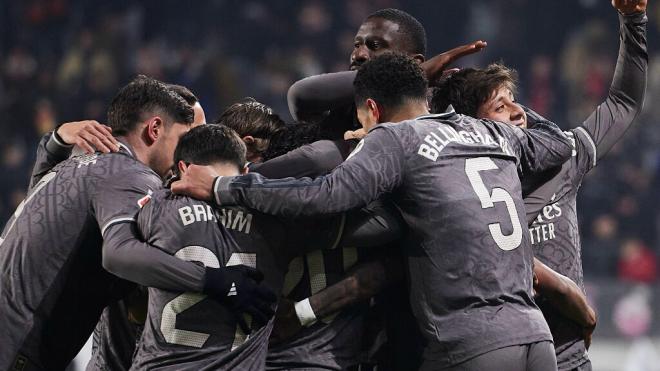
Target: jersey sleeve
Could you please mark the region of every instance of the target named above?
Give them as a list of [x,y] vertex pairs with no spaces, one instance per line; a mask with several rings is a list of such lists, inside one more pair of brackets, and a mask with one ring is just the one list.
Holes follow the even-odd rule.
[[620,47],[615,71],[608,95],[604,102],[598,106],[584,122],[574,130],[576,143],[585,147],[582,158],[578,158],[580,167],[585,173],[596,165],[597,161],[602,158],[623,135],[630,126],[642,108],[644,100],[647,80],[648,59],[646,29],[647,19],[645,12],[629,15],[619,14],[620,24]]
[[288,230],[288,245],[295,248],[294,256],[321,249],[332,249],[342,246],[358,246],[362,248],[381,247],[400,239],[403,233],[403,221],[397,210],[391,205],[377,200],[362,208],[343,213],[339,216],[331,218],[309,219],[303,222],[299,221],[295,222],[294,227]]
[[520,174],[522,178],[533,174],[538,174],[555,167],[559,166],[569,159],[573,148],[570,139],[552,122],[545,120],[535,124],[533,128],[527,129],[523,129],[509,125],[500,123],[494,123],[500,127],[508,138],[514,153],[519,158]]
[[287,94],[287,99],[290,112],[292,116],[295,120],[307,120],[311,117],[318,116],[331,109],[341,106],[349,105],[353,102],[354,96],[353,82],[357,72],[351,71],[324,74],[308,77],[298,81],[291,86]]
[[141,206],[138,201],[162,187],[160,178],[154,173],[150,173],[142,169],[129,169],[124,172],[103,178],[98,180],[96,191],[92,200],[92,207],[97,221],[103,235],[107,228],[114,224],[132,222],[136,222],[137,213]]
[[117,276],[144,286],[153,287],[165,290],[188,292],[201,292],[204,286],[204,268],[194,263],[182,260],[164,251],[141,240],[140,232],[136,229],[136,223],[117,223],[108,227],[104,236],[102,256],[102,262],[104,269]]
[[321,140],[295,149],[283,155],[269,160],[260,164],[255,164],[250,170],[269,178],[280,178],[293,177],[297,178],[306,177],[314,177],[326,174],[343,162],[344,156],[341,147],[333,141],[327,140]]
[[38,145],[36,156],[36,160],[32,171],[29,188],[32,189],[44,175],[54,168],[57,164],[67,159],[70,155],[72,151],[73,145],[69,145],[63,142],[53,131],[44,135]]
[[256,174],[249,174],[237,177],[219,177],[214,184],[215,201],[221,205],[231,205],[240,204],[264,213],[286,217],[295,217],[338,213],[365,205],[397,187],[403,181],[405,165],[405,154],[401,140],[391,128],[376,127],[363,140],[348,158],[329,175],[315,178],[270,180]]
[[108,227],[104,235],[103,254],[103,265],[106,270],[120,277],[144,286],[173,291],[202,292],[204,281],[204,268],[194,263],[182,260],[170,254],[159,246],[153,244],[153,236],[155,232],[153,226],[156,216],[160,214],[158,207],[158,203],[149,196],[145,196],[138,201],[142,207],[138,214],[136,223],[117,223]]

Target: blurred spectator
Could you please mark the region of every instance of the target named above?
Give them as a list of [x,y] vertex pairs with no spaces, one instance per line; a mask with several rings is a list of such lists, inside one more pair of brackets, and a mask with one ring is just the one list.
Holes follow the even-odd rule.
[[637,239],[627,239],[622,243],[618,267],[619,278],[625,281],[640,283],[652,283],[656,280],[657,274],[657,262],[654,253],[641,241]]
[[616,269],[616,260],[618,257],[618,248],[619,244],[618,235],[618,223],[612,215],[607,214],[599,216],[593,223],[592,230],[592,238],[586,240],[583,246],[583,267],[586,277],[606,277],[615,275]]

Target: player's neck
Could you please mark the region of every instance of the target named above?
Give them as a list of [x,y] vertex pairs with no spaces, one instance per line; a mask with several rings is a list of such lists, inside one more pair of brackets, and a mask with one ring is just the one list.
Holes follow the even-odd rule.
[[420,116],[429,114],[428,108],[425,102],[419,102],[421,103],[409,104],[403,105],[402,107],[392,112],[388,117],[386,122],[399,122],[413,119]]
[[236,176],[241,175],[237,168],[235,164],[228,163],[224,162],[220,163],[215,163],[210,166],[216,171],[216,173],[220,176]]
[[139,161],[148,166],[149,166],[149,149],[143,141],[137,135],[128,133],[130,134],[123,136],[118,136],[117,138],[120,142],[124,143],[129,146],[133,156]]

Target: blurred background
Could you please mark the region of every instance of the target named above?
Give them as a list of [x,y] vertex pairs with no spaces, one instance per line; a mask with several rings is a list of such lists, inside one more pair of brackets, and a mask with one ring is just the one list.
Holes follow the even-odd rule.
[[[459,66],[480,65],[501,61],[519,70],[521,88],[517,99],[567,129],[580,124],[607,94],[618,51],[618,18],[609,0],[474,0],[464,1],[378,0],[368,1],[346,0],[256,0],[164,1],[0,0],[0,208],[0,224],[4,224],[24,196],[38,138],[61,122],[94,119],[104,122],[106,106],[118,88],[139,73],[190,87],[200,99],[211,122],[226,106],[250,95],[290,120],[285,97],[288,88],[294,81],[313,74],[347,70],[354,35],[363,19],[377,8],[396,7],[410,12],[427,28],[430,56],[476,39],[488,40],[489,47],[481,54],[462,60]],[[658,286],[658,260],[660,253],[660,104],[660,48],[656,48],[660,27],[660,1],[649,0],[649,32],[650,70],[645,109],[623,139],[587,177],[580,191],[579,206],[586,288],[600,316],[591,353],[595,370],[660,370],[660,290]]]

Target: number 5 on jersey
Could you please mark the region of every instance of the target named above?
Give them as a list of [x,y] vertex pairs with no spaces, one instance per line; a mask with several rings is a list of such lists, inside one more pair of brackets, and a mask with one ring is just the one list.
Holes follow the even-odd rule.
[[520,246],[522,238],[522,228],[515,205],[514,201],[509,193],[502,188],[497,187],[493,188],[491,194],[487,189],[480,174],[481,171],[494,170],[498,169],[495,163],[488,157],[481,157],[477,158],[465,159],[465,171],[474,191],[480,200],[482,209],[492,208],[496,202],[504,202],[506,206],[513,228],[512,234],[507,235],[503,234],[500,222],[488,224],[491,235],[500,249],[507,251],[512,250]]

